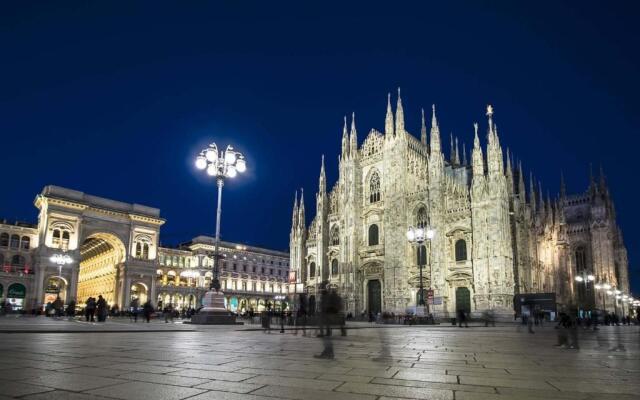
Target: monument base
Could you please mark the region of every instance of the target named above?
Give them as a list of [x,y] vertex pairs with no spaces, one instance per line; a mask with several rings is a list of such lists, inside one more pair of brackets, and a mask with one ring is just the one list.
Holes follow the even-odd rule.
[[236,322],[236,316],[229,313],[224,306],[224,294],[220,291],[211,290],[206,292],[203,299],[203,303],[204,307],[197,313],[191,317],[191,324],[197,324],[222,325],[228,325],[243,324]]

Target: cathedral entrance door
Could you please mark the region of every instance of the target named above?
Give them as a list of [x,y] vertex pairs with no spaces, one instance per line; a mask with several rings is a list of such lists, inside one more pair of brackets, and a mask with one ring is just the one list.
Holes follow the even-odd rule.
[[379,280],[370,280],[367,285],[368,293],[368,310],[374,314],[381,312],[381,284]]
[[456,311],[460,310],[464,310],[466,314],[471,312],[470,292],[469,289],[465,287],[458,287],[456,290]]

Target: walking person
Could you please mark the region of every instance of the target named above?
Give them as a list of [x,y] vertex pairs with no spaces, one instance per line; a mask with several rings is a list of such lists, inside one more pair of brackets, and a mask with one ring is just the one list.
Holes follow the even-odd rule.
[[89,297],[86,302],[85,313],[86,321],[89,322],[95,322],[94,316],[95,314],[96,303],[95,298],[91,297]]
[[132,320],[136,323],[137,323],[138,315],[139,302],[138,298],[135,298],[131,301],[130,306],[130,316]]
[[171,304],[168,304],[163,311],[163,312],[165,319],[165,323],[169,323],[169,318],[173,324],[173,317],[174,319],[173,312],[174,312],[173,308]]
[[469,327],[465,311],[462,309],[457,310],[458,325],[461,329],[463,322],[467,328]]
[[295,323],[295,334],[298,335],[298,327],[301,326],[302,328],[302,336],[306,336],[307,312],[307,300],[305,294],[299,294],[299,303]]
[[152,305],[150,300],[148,300],[143,306],[143,314],[145,318],[147,323],[151,322],[150,321],[151,316],[153,312],[153,305]]
[[64,312],[64,305],[61,298],[57,296],[53,303],[54,316],[57,318],[62,317]]
[[331,322],[332,314],[337,313],[336,308],[337,308],[336,299],[326,288],[326,283],[324,283],[321,290],[321,314],[318,326],[321,333],[318,336],[323,338],[324,350],[319,354],[313,356],[317,358],[334,359],[334,353],[331,335]]
[[68,304],[67,306],[66,313],[67,316],[70,320],[74,318],[76,310],[75,311],[76,305],[76,304],[75,300],[71,300]]
[[98,322],[105,322],[108,311],[108,306],[106,300],[101,296],[103,295],[99,295],[96,304],[97,310]]

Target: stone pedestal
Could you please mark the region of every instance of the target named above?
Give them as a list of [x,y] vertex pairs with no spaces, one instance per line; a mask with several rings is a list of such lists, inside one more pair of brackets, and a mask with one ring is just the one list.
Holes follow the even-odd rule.
[[224,305],[224,294],[220,291],[211,290],[206,292],[203,299],[203,303],[204,307],[196,314],[191,317],[191,324],[197,324],[228,325],[233,325],[237,324],[235,315],[231,315],[226,309]]

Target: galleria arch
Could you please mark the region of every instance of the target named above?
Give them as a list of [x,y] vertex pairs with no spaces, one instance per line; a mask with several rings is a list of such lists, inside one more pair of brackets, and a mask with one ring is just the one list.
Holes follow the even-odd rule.
[[[134,204],[129,204],[89,195],[76,191],[55,186],[48,186],[36,197],[35,204],[40,211],[38,228],[39,242],[45,246],[38,246],[34,261],[36,290],[31,300],[35,304],[44,303],[54,289],[47,283],[54,277],[65,283],[57,288],[67,301],[75,299],[78,304],[82,304],[90,297],[103,296],[110,305],[129,306],[132,296],[148,298],[155,292],[156,262],[159,230],[164,221],[159,217],[160,209]],[[72,262],[60,268],[51,261],[51,257],[57,254],[70,255]]]

